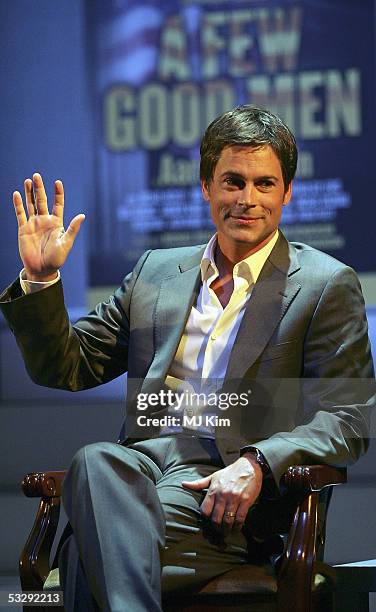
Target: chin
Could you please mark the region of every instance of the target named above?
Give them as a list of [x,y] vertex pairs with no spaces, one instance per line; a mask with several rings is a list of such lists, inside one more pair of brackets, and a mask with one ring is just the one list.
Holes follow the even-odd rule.
[[231,239],[235,242],[241,244],[247,244],[251,247],[256,246],[260,243],[267,239],[267,236],[262,235],[262,236],[255,235],[251,235],[249,231],[238,231],[231,236]]

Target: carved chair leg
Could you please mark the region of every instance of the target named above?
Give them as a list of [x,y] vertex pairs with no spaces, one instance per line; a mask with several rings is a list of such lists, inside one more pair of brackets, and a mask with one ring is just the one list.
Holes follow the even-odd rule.
[[55,535],[58,523],[60,511],[60,497],[54,497],[47,498],[43,497],[40,502],[36,518],[34,524],[24,548],[21,554],[19,563],[20,577],[22,590],[26,591],[35,590],[41,590],[50,570],[50,552]]
[[296,612],[311,612],[312,608],[311,595],[312,586],[313,564],[315,553],[316,529],[318,501],[318,492],[310,494],[302,500],[296,513],[292,530],[292,535],[289,540],[286,558],[280,570],[278,578],[278,591],[277,599],[279,612],[285,612],[290,609]]

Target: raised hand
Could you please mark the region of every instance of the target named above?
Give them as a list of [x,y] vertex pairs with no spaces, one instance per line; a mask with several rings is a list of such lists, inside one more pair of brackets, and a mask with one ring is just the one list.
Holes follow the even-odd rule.
[[26,213],[21,194],[17,190],[13,194],[13,201],[18,224],[18,231],[19,251],[26,273],[27,280],[46,281],[56,278],[56,273],[63,265],[78,233],[81,225],[85,218],[85,214],[80,214],[74,217],[65,231],[63,222],[64,204],[64,194],[63,183],[59,180],[55,181],[54,201],[52,214],[49,213],[46,194],[41,174],[35,173],[32,180],[27,178],[24,183],[27,214]]

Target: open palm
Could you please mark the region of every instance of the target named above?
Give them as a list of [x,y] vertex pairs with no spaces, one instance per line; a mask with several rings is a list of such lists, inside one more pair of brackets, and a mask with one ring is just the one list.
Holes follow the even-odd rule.
[[38,173],[33,175],[33,180],[26,179],[24,185],[25,189],[26,211],[24,206],[21,194],[17,191],[12,195],[19,228],[18,234],[20,255],[26,272],[27,279],[45,281],[55,277],[58,269],[63,266],[85,217],[82,213],[73,218],[66,231],[63,222],[64,204],[64,189],[61,181],[55,181],[55,189],[53,209],[51,214],[49,213],[46,194],[42,178]]

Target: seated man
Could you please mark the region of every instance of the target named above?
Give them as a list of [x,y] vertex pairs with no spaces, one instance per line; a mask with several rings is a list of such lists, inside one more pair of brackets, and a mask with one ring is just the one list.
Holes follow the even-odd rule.
[[[363,380],[374,377],[363,300],[355,271],[331,257],[303,244],[289,243],[278,228],[282,210],[290,200],[297,159],[296,141],[287,126],[273,113],[246,105],[224,113],[209,125],[202,140],[200,169],[203,198],[208,202],[216,233],[206,245],[146,252],[115,293],[72,327],[65,311],[59,268],[64,264],[85,215],[76,215],[65,232],[63,226],[64,195],[61,181],[55,181],[55,201],[50,215],[42,178],[38,173],[25,181],[26,214],[20,192],[13,193],[19,228],[19,248],[24,267],[19,278],[1,295],[1,307],[21,349],[30,377],[39,384],[75,391],[99,385],[128,371],[127,409],[123,444],[97,442],[76,453],[64,482],[63,501],[73,532],[62,545],[59,564],[67,610],[161,611],[161,589],[193,588],[251,558],[260,562],[273,553],[273,535],[285,532],[290,517],[280,484],[281,476],[291,464],[325,463],[343,466],[355,461],[366,449],[371,399]],[[202,393],[215,394],[216,402],[206,401]],[[201,395],[199,401],[190,405],[189,397]]]

